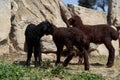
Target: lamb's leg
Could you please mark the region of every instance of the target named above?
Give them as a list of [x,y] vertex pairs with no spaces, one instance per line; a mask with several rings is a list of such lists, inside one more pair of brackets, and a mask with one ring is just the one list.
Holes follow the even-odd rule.
[[30,63],[32,55],[33,50],[32,47],[33,49],[32,45],[30,46],[28,46],[27,56],[27,60],[26,61],[25,66],[30,66]]
[[88,51],[85,49],[83,49],[84,60],[85,70],[89,70],[89,64],[88,55]]
[[70,51],[68,56],[65,60],[63,64],[64,67],[66,67],[75,54],[75,52],[74,51]]
[[78,65],[81,65],[82,63],[83,57],[83,53],[82,52],[80,53],[79,51],[79,58]]
[[57,59],[55,65],[59,64],[60,62],[61,52],[62,54],[63,49],[63,45],[56,45],[57,49],[57,54],[56,52]]
[[42,61],[41,56],[41,51],[40,44],[40,40],[39,39],[35,41],[37,42],[34,43],[34,54],[35,62],[34,63],[35,67],[39,67],[41,64],[41,59]]
[[115,50],[111,43],[111,39],[106,39],[105,44],[105,45],[107,48],[109,52],[108,61],[106,65],[108,66],[106,67],[112,67],[114,63],[115,54]]
[[[78,51],[81,51],[81,53],[79,53],[79,58],[84,58],[84,62],[85,70],[89,70],[89,66],[88,53],[88,47],[84,48],[84,46],[81,47],[79,46],[76,47],[80,50]],[[89,45],[88,44],[88,46],[89,46]]]
[[65,60],[63,64],[63,66],[65,66],[66,67],[75,54],[75,51],[73,49],[73,44],[72,46],[71,42],[67,42],[67,45],[66,46],[68,50],[69,54],[67,58]]

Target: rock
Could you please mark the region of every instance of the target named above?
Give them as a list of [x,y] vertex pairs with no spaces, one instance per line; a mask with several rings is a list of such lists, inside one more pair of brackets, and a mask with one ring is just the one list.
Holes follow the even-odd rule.
[[56,60],[56,54],[50,53],[48,54],[42,54],[42,59],[45,60],[47,59],[48,61],[48,59],[52,61],[55,60]]
[[0,13],[0,27],[1,25],[0,30],[0,55],[2,55],[4,53],[9,53],[8,39],[8,38],[10,31],[11,24],[10,20],[11,16],[11,12],[10,8],[11,10],[10,0],[1,0],[0,3],[0,9],[1,7],[0,11],[1,15]]
[[[69,4],[68,7],[72,12],[74,14],[76,14],[80,16],[84,24],[94,25],[97,24],[107,24],[107,19],[106,18],[107,14],[105,12],[101,12],[96,10],[90,9],[84,7],[78,6],[74,6],[71,4]],[[99,18],[99,19],[98,20],[98,18]]]
[[42,45],[41,43],[42,48],[42,52],[49,53],[55,52],[57,50],[55,45],[52,39],[52,36],[46,36],[42,37],[42,41],[41,39]]
[[108,23],[117,27],[120,27],[120,0],[109,0],[109,4],[108,13]]
[[[66,25],[62,16],[60,16],[64,13],[62,12],[66,12],[67,13],[63,15],[66,16],[66,18],[64,17],[66,20],[67,18],[66,14],[67,15],[71,16],[69,12],[63,3],[58,0],[34,0],[36,1],[32,0],[22,0],[16,1],[14,0],[14,5],[12,5],[13,7],[13,12],[15,17],[13,21],[12,22],[12,26],[13,24],[12,29],[13,29],[11,33],[14,36],[10,36],[11,38],[11,40],[15,48],[15,49],[19,50],[23,50],[23,48],[25,40],[24,32],[26,28],[26,26],[30,23],[38,24],[39,23],[42,21],[46,20],[46,19],[50,21],[51,22],[53,22],[56,26],[61,27],[66,27]],[[43,51],[51,51],[49,50],[55,51],[56,49],[53,44],[52,39],[52,38],[47,37],[49,38],[43,38],[42,41]]]

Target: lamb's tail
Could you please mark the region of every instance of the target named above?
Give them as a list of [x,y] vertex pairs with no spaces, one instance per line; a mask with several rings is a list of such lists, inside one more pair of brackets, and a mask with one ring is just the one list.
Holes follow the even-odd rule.
[[118,31],[119,35],[119,40],[120,38],[120,30]]
[[117,40],[119,38],[120,32],[120,31],[112,30],[111,32],[111,36],[113,40]]

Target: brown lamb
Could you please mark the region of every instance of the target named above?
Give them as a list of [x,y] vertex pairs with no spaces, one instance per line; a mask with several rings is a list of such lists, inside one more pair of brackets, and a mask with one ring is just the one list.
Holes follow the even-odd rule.
[[53,40],[57,48],[57,52],[56,56],[57,54],[56,66],[59,62],[60,64],[60,58],[61,54],[63,51],[63,46],[67,46],[66,47],[68,50],[68,54],[69,54],[63,63],[63,66],[67,66],[70,61],[75,54],[75,52],[73,48],[73,46],[76,46],[82,53],[79,53],[79,56],[81,56],[81,54],[83,55],[84,59],[85,70],[89,70],[89,66],[88,55],[89,42],[85,34],[80,30],[76,28],[72,27],[65,28],[61,27],[62,28],[57,28],[55,25],[54,27]]
[[112,45],[111,41],[113,40],[117,40],[119,37],[119,32],[114,29],[111,27],[109,27],[111,26],[106,24],[92,25],[87,25],[83,24],[83,23],[80,17],[76,15],[72,16],[68,21],[69,25],[73,25],[71,26],[76,27],[83,31],[87,36],[90,42],[92,42],[98,44],[102,44],[103,43],[109,51],[108,61],[106,65],[108,66],[106,67],[112,67],[114,63],[115,54],[115,50],[113,46]]

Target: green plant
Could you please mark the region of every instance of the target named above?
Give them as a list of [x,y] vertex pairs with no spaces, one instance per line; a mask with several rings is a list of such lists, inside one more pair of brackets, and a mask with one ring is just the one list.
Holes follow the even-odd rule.
[[105,80],[103,76],[101,75],[96,74],[88,72],[84,72],[80,73],[76,73],[76,74],[72,76],[71,80]]
[[38,77],[38,75],[33,73],[36,73],[30,69],[32,68],[26,68],[22,66],[18,65],[4,63],[0,63],[0,79],[3,80],[21,80],[27,77],[28,77],[33,80],[36,80]]
[[15,62],[15,64],[5,63],[0,63],[0,80],[38,80],[47,79],[51,80],[56,77],[63,80],[105,80],[103,76],[101,75],[96,74],[89,72],[83,72],[77,73],[79,72],[74,72],[74,73],[70,71],[71,70],[65,68],[61,65],[55,66],[52,65],[49,60],[45,60],[47,61],[43,61],[41,67],[36,68],[32,67],[26,67],[19,65],[19,62]]
[[52,76],[59,77],[60,79],[65,78],[66,78],[66,77],[71,75],[70,72],[69,72],[61,65],[57,65],[59,66],[54,67],[51,71]]

